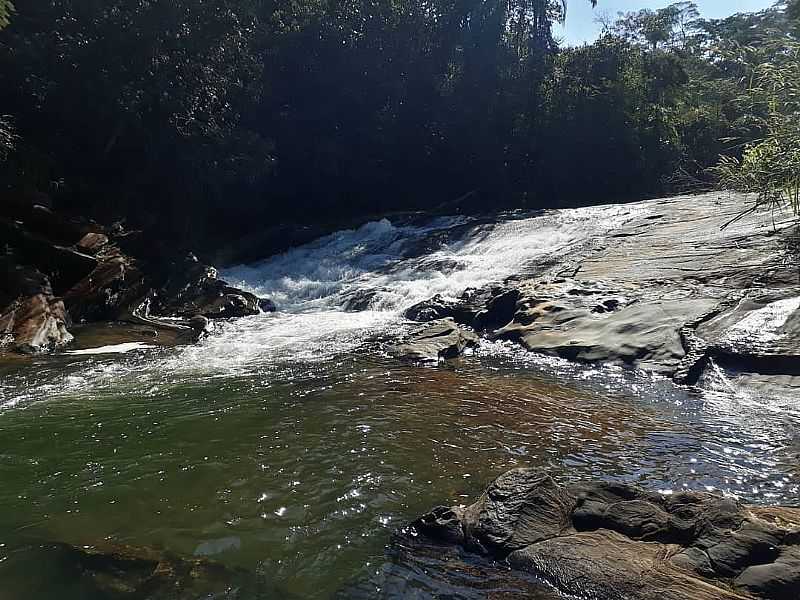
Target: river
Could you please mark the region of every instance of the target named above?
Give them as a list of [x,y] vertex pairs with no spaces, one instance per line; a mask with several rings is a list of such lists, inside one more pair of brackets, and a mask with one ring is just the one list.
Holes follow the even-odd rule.
[[431,368],[404,365],[386,355],[386,341],[409,330],[402,310],[435,294],[451,295],[536,268],[576,247],[601,241],[604,233],[648,209],[647,203],[505,216],[491,223],[458,217],[370,223],[354,231],[341,232],[263,262],[229,269],[224,277],[276,302],[280,311],[223,324],[197,345],[175,349],[139,344],[0,363],[0,598],[82,598],[80,585],[58,566],[48,543],[92,544],[105,540],[166,549],[181,555],[206,556],[256,575],[264,597],[328,599],[345,597],[452,598],[483,597],[494,583],[457,574],[443,562],[411,560],[387,551],[393,532],[435,505],[468,502],[501,472],[516,466],[545,466],[556,478],[595,477],[635,482],[655,490],[716,489],[759,504],[796,502],[799,484],[796,401],[747,395],[728,385],[723,374],[705,379],[706,390],[684,390],[659,377],[613,367],[587,367],[526,353],[511,344],[488,343],[455,364]]

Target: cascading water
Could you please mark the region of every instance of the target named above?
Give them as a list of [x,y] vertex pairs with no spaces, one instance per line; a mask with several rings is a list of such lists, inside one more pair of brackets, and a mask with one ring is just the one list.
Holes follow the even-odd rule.
[[[388,220],[369,223],[356,230],[339,232],[260,263],[230,268],[222,274],[231,282],[275,302],[280,312],[241,321],[226,327],[222,333],[185,352],[181,358],[184,368],[199,363],[206,369],[213,365],[227,371],[235,366],[256,368],[260,360],[284,357],[313,360],[335,355],[399,323],[405,309],[436,294],[454,298],[468,288],[476,288],[524,272],[528,265],[547,256],[553,256],[600,237],[646,209],[642,204],[554,211],[528,218],[512,217],[487,225],[461,217],[434,219],[422,225],[394,225]],[[358,300],[364,301],[357,311],[347,309]]]

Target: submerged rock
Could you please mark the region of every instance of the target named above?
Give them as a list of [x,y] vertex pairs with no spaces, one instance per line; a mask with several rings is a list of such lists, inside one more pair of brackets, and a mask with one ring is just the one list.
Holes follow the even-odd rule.
[[100,597],[112,599],[193,600],[200,598],[231,599],[244,597],[242,586],[248,584],[247,573],[230,569],[220,564],[204,558],[183,558],[153,549],[111,544],[81,547],[59,544],[55,548],[59,555],[62,566],[79,580],[86,597]]
[[788,600],[800,597],[800,508],[769,508],[749,506],[718,494],[691,492],[664,495],[621,484],[599,482],[560,485],[545,472],[532,469],[516,469],[498,478],[473,505],[466,507],[439,507],[412,524],[412,532],[506,562],[513,568],[543,579],[565,594],[600,600],[681,600],[685,599],[716,600],[752,598]]
[[451,319],[444,319],[430,323],[420,331],[414,333],[402,344],[392,349],[392,354],[401,359],[414,362],[429,363],[458,357],[468,348],[476,346],[479,340],[476,334],[459,326]]

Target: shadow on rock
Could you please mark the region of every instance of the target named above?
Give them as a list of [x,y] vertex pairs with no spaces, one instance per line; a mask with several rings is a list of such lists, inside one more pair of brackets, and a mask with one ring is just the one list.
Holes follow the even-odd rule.
[[544,579],[563,593],[596,600],[686,600],[730,600],[748,598],[795,600],[800,596],[800,508],[754,507],[718,494],[687,492],[665,495],[648,492],[632,486],[600,482],[560,485],[542,471],[518,468],[498,478],[473,505],[466,507],[439,507],[412,524],[412,532],[507,563],[512,569]]

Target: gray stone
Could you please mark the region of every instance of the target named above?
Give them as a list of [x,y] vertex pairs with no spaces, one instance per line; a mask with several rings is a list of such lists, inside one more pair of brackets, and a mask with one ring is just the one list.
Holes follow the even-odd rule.
[[468,348],[476,346],[479,338],[472,332],[460,327],[451,319],[444,319],[431,323],[423,329],[413,334],[401,345],[394,347],[391,351],[393,355],[403,360],[414,362],[430,363],[458,357]]
[[712,493],[688,492],[667,496],[622,484],[596,482],[559,485],[543,471],[518,468],[498,478],[476,502],[468,507],[440,508],[413,525],[420,534],[507,562],[516,569],[546,580],[562,593],[599,600],[681,600],[685,599],[724,600],[746,597],[731,590],[731,579],[738,590],[769,600],[797,599],[800,547],[790,543],[800,524],[800,508],[751,507]]
[[751,566],[735,579],[734,584],[736,588],[747,592],[757,597],[779,600],[797,600],[800,596],[800,549],[793,548],[784,551],[773,563]]

